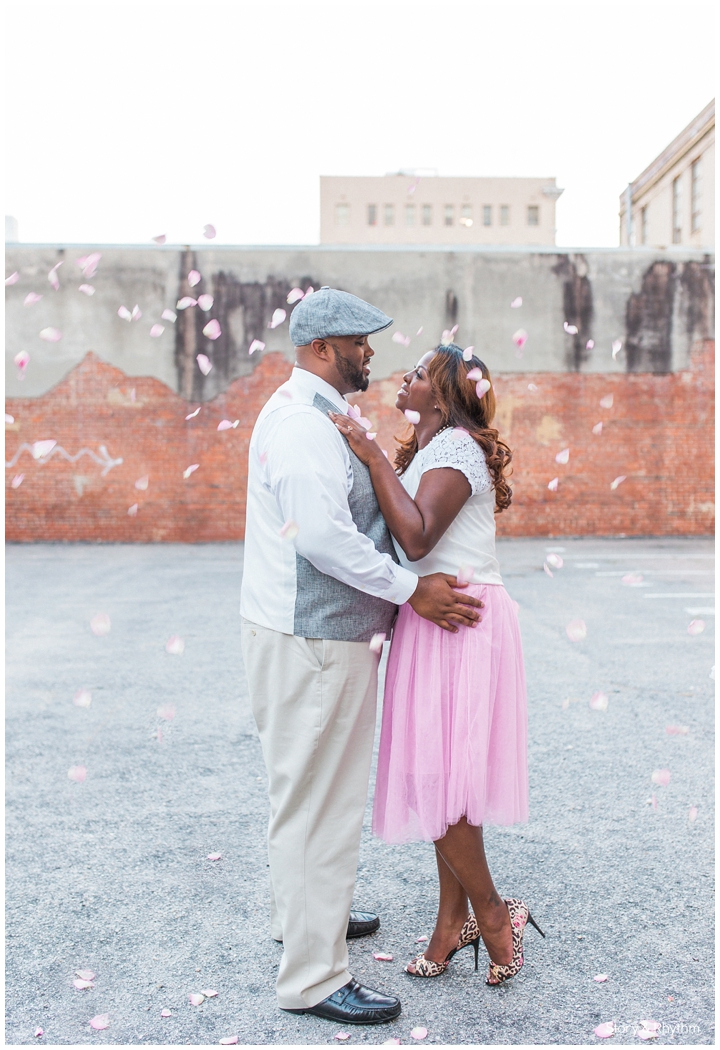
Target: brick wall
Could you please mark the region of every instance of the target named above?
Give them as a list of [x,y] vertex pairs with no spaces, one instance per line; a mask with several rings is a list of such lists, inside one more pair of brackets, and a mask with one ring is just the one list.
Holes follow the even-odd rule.
[[[196,408],[155,378],[130,377],[90,353],[53,389],[41,397],[9,399],[5,410],[16,420],[6,427],[6,535],[11,541],[194,542],[242,539],[244,528],[247,448],[252,425],[263,404],[291,369],[281,353],[267,354],[251,376],[237,379],[188,422],[184,417]],[[694,345],[688,370],[666,375],[548,373],[495,376],[499,429],[514,450],[514,505],[497,519],[501,535],[703,535],[713,530],[713,342],[705,341]],[[402,420],[393,406],[400,375],[373,383],[359,401],[377,427],[382,445],[390,451]],[[58,443],[47,459],[35,460],[25,446],[51,438]],[[569,464],[557,465],[554,455],[569,446]],[[220,420],[239,421],[237,428],[217,432]],[[599,401],[612,393],[613,408],[603,410]],[[197,462],[199,468],[184,480],[182,471]],[[609,484],[621,474],[627,479],[613,491]],[[558,476],[558,492],[549,492],[547,483]],[[134,483],[147,475],[147,489],[138,490]],[[602,421],[602,434],[593,435],[592,427]],[[25,479],[14,489],[11,482],[23,473]],[[136,516],[127,512],[136,503]]]

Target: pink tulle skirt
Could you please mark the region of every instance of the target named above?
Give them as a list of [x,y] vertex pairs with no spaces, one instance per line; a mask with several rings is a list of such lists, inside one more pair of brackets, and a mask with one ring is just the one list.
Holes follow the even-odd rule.
[[482,621],[476,628],[462,628],[455,635],[418,616],[407,603],[400,608],[393,634],[387,669],[373,817],[373,832],[388,843],[438,839],[464,815],[471,825],[507,825],[528,820],[527,721],[525,678],[516,605],[501,585],[470,585],[465,592],[483,600]]

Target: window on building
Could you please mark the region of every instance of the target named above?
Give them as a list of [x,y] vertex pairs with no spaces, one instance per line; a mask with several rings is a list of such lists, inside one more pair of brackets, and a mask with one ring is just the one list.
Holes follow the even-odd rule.
[[641,208],[640,217],[640,225],[641,245],[647,245],[648,229],[648,214],[647,216],[648,206],[646,205]]
[[377,217],[377,213],[378,209],[376,204],[368,204],[367,209],[367,225],[372,226],[376,226],[378,221]]
[[492,205],[483,205],[483,226],[492,226]]
[[337,203],[335,210],[335,223],[339,226],[345,226],[349,225],[350,219],[350,205],[346,203]]
[[414,226],[416,217],[416,209],[414,204],[405,204],[405,226]]
[[691,165],[691,199],[692,203],[691,218],[691,229],[693,233],[700,231],[701,227],[701,196],[702,190],[701,179],[702,175],[701,168],[701,159],[697,158]]
[[473,224],[473,210],[471,204],[463,204],[461,207],[461,213],[460,224],[470,228]]
[[432,225],[432,204],[422,204],[422,225],[427,226]]
[[527,208],[527,226],[539,226],[540,222],[540,209],[538,205],[529,205]]
[[447,226],[454,226],[454,216],[455,210],[454,205],[450,204],[445,206],[444,215],[444,224]]
[[681,193],[681,177],[679,176],[673,180],[672,187],[672,242],[680,245],[682,236],[681,211],[682,206]]
[[384,225],[389,226],[394,225],[395,221],[395,208],[393,204],[384,204]]
[[510,225],[510,205],[500,205],[500,226],[506,226]]

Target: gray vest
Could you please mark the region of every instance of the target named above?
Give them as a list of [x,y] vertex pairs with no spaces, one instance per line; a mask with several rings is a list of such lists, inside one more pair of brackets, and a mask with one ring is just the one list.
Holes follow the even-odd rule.
[[[388,637],[397,612],[396,604],[360,591],[320,571],[298,553],[296,557],[297,584],[293,634],[300,637],[363,642],[369,642],[375,633],[384,632]],[[380,511],[371,481],[369,468],[361,462],[348,445],[353,475],[353,484],[348,496],[349,510],[358,531],[369,538],[379,552],[390,555],[394,561],[398,561],[389,531]],[[312,405],[324,414],[330,411],[337,411],[338,407],[317,393]]]

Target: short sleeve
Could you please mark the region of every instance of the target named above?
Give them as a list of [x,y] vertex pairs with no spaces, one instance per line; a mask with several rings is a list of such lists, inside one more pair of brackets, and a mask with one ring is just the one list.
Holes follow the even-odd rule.
[[472,496],[485,492],[493,487],[493,483],[482,448],[466,431],[456,428],[442,431],[422,451],[422,461],[421,474],[433,469],[448,467],[461,471],[470,483]]

